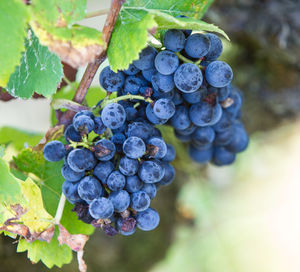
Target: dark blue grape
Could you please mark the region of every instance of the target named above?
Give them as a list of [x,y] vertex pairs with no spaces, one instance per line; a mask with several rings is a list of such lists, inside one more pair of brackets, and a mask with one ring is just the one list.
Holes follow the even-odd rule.
[[144,70],[143,69],[142,74],[147,81],[150,82],[151,82],[151,79],[154,74],[156,71],[156,69],[155,68],[152,68],[148,69]]
[[176,106],[176,110],[174,115],[171,117],[170,121],[172,126],[176,129],[183,130],[189,127],[191,123],[189,116],[189,112],[187,108],[183,105],[178,105],[180,106]]
[[159,73],[163,74],[164,75],[170,75],[174,73],[178,67],[179,65],[179,60],[176,54],[170,51],[166,50],[164,50],[157,54],[156,58],[155,59],[155,67]]
[[213,155],[213,148],[211,147],[199,148],[194,145],[190,145],[188,151],[189,155],[195,162],[203,164],[211,160],[211,159]]
[[69,144],[70,140],[76,142],[80,142],[82,139],[80,133],[77,131],[75,129],[73,125],[69,125],[66,129],[64,133],[64,137]]
[[75,119],[80,116],[84,115],[89,117],[94,120],[94,116],[95,117],[93,113],[91,111],[87,110],[83,110],[79,112],[78,112],[74,115],[73,119]]
[[107,91],[110,92],[116,92],[121,90],[123,86],[125,79],[124,75],[123,73],[119,71],[116,73],[111,70],[109,66],[106,66],[101,72],[99,78],[100,85]]
[[195,34],[193,34],[187,38],[184,49],[185,49],[186,54],[191,57],[194,58],[198,59],[203,57],[209,52],[210,48],[210,40],[206,35],[197,33]]
[[163,39],[163,43],[165,47],[169,50],[174,51],[172,52],[177,52],[181,51],[184,47],[185,43],[185,36],[183,32],[181,30],[171,29],[166,32]]
[[73,204],[77,203],[82,202],[82,200],[78,194],[78,184],[80,183],[73,183],[66,181],[65,181],[62,186],[62,191],[69,202]]
[[123,190],[119,190],[121,191],[112,192],[110,193],[109,198],[112,202],[114,207],[114,210],[117,212],[122,212],[126,210],[129,206],[130,202],[130,197],[127,191]]
[[232,80],[233,76],[233,72],[230,66],[226,63],[222,61],[213,61],[206,67],[205,74],[206,79],[208,83],[214,87],[221,88],[226,86],[230,84]]
[[197,126],[203,127],[206,126],[211,126],[217,123],[220,119],[222,115],[222,109],[220,105],[221,104],[212,105],[204,101],[199,102],[201,103],[193,104],[190,108],[189,115],[192,122]]
[[174,81],[177,88],[181,91],[185,93],[190,93],[194,92],[199,89],[203,81],[203,76],[201,71],[197,65],[190,63],[184,63],[179,66],[174,75]]
[[170,162],[174,160],[176,156],[176,152],[175,148],[171,145],[170,144],[166,144],[167,148],[167,152],[165,156],[162,159],[162,161],[166,162]]
[[170,164],[165,162],[165,163],[162,164],[162,166],[164,169],[164,175],[162,179],[160,180],[158,184],[161,185],[165,186],[169,185],[174,181],[176,172],[175,171],[174,167]]
[[136,220],[135,219],[131,217],[124,219],[120,217],[120,219],[119,217],[116,223],[116,226],[121,235],[125,236],[129,236],[133,234],[134,233],[136,229],[135,224],[136,224]]
[[105,126],[111,129],[117,129],[121,127],[123,127],[122,126],[126,120],[126,113],[122,105],[121,105],[117,103],[112,103],[105,106],[101,114],[101,118]]
[[139,55],[139,59],[134,61],[133,63],[138,69],[143,70],[149,69],[153,67],[154,67],[154,60],[157,53],[157,50],[154,48],[150,46],[148,46],[141,51]]
[[151,184],[147,183],[149,184],[144,184],[141,190],[147,193],[150,198],[151,199],[152,199],[156,196],[157,190],[156,186],[153,184]]
[[[163,158],[166,154],[167,152],[167,148],[166,144],[162,138],[152,137],[154,138],[150,138],[147,143],[147,147],[150,150],[148,154],[151,158],[159,159]],[[149,147],[150,144],[150,149]]]
[[229,118],[229,114],[228,116],[227,112],[223,112],[223,113],[220,119],[213,127],[214,130],[219,133],[227,130],[231,128],[232,124],[230,119]]
[[235,160],[236,154],[229,151],[224,147],[219,146],[214,148],[212,161],[214,165],[220,166],[232,164]]
[[[187,37],[192,34],[192,30],[186,29],[182,29],[180,30],[184,33],[185,37]],[[179,15],[175,17],[178,18],[190,18],[184,15]]]
[[106,130],[106,128],[102,121],[101,117],[99,116],[97,117],[95,117],[94,120],[95,128],[94,126],[94,131],[95,133],[100,135],[104,133]]
[[203,89],[199,88],[201,89],[196,90],[195,92],[189,93],[184,93],[183,96],[184,100],[189,103],[191,104],[195,104],[200,102],[202,98],[203,90]]
[[176,133],[184,136],[192,135],[197,128],[197,127],[192,124],[189,127],[183,130],[181,130],[175,129]]
[[140,180],[138,176],[134,175],[135,176],[128,176],[126,179],[126,184],[125,188],[128,192],[133,193],[139,191],[143,187],[144,183]]
[[162,133],[161,132],[158,128],[154,128],[153,130],[152,137],[162,137]]
[[154,114],[154,111],[151,105],[152,104],[148,104],[146,108],[146,116],[147,118],[152,124],[156,125],[160,124],[164,124],[169,120],[167,119],[162,119],[158,117]]
[[112,129],[113,134],[120,133],[124,133],[126,131],[127,127],[127,123],[125,121],[124,124],[120,127],[116,129]]
[[131,93],[129,94],[137,95],[139,93],[139,89],[144,86],[143,81],[137,76],[128,76],[125,81],[124,90],[124,94]]
[[162,92],[169,92],[175,87],[173,77],[173,75],[164,75],[158,72],[157,72],[152,76],[151,81],[152,85],[155,90]]
[[119,164],[119,169],[122,174],[126,176],[132,176],[136,174],[138,170],[139,166],[139,164],[137,160],[129,158],[125,156],[121,158]]
[[122,71],[124,74],[129,75],[135,75],[140,71],[137,67],[132,64],[130,64],[128,68],[128,69]]
[[95,143],[94,150],[95,148],[95,155],[98,160],[103,161],[107,161],[111,160],[114,156],[116,151],[116,148],[113,142],[107,139],[101,139]]
[[226,147],[229,151],[236,153],[244,151],[247,147],[249,142],[249,138],[248,135],[243,126],[241,123],[235,123],[233,126],[233,133],[232,137],[230,141]]
[[138,116],[138,112],[136,108],[130,106],[125,108],[126,116],[127,121],[134,121]]
[[144,142],[142,139],[135,136],[133,136],[126,139],[123,145],[123,151],[126,156],[130,158],[135,159],[139,158],[143,156],[146,150],[146,147]]
[[207,146],[212,144],[215,138],[215,132],[213,128],[209,126],[206,127],[198,127],[194,132],[192,136],[193,138],[193,140],[197,141],[198,144],[196,145],[201,146]]
[[83,178],[85,174],[85,172],[84,171],[80,172],[76,172],[74,171],[65,163],[61,169],[61,173],[65,180],[72,182],[76,182]]
[[96,164],[96,160],[93,154],[90,150],[86,149],[73,149],[69,154],[67,158],[67,162],[71,169],[75,171],[75,172],[79,172],[93,169]]
[[153,130],[152,126],[143,122],[135,122],[128,125],[127,136],[128,137],[135,136],[140,138],[144,141],[145,141],[152,136]]
[[213,61],[217,59],[221,54],[223,50],[223,47],[222,42],[218,36],[214,34],[210,33],[206,34],[206,36],[207,37],[208,37],[210,41],[210,47],[208,53],[205,55],[205,59],[208,60]]
[[214,142],[215,145],[219,146],[223,146],[229,144],[231,142],[233,135],[233,131],[232,127],[229,128],[221,132],[217,133],[216,134]]
[[102,196],[103,196],[104,190],[101,185],[100,183],[95,177],[91,176],[87,176],[80,180],[78,187],[78,193],[81,199],[85,200],[87,203],[91,203],[93,200]]
[[131,198],[130,207],[136,211],[139,212],[146,210],[150,205],[150,198],[148,194],[146,192],[142,191],[138,191],[131,194]]
[[106,219],[112,216],[114,211],[114,207],[112,201],[104,197],[99,197],[101,198],[95,199],[90,203],[89,207],[89,211],[92,217],[96,219]]
[[155,160],[151,160],[147,161],[144,161],[140,167],[138,173],[139,176],[142,181],[146,183],[154,183],[160,181],[162,177],[164,174],[164,170],[159,162]]
[[192,140],[192,135],[183,135],[178,133],[176,129],[174,132],[174,133],[177,139],[179,139],[181,142],[186,143]]
[[231,88],[229,87],[231,86],[224,86],[226,87],[218,88],[217,87],[218,100],[219,102],[223,102],[224,101],[229,97]]
[[54,162],[61,160],[65,156],[66,152],[64,145],[60,141],[54,140],[56,141],[51,141],[47,143],[44,147],[43,152],[44,158],[49,161]]
[[94,169],[94,170],[93,174],[104,184],[106,184],[107,178],[112,172],[114,169],[115,168],[113,163],[109,161],[105,161],[107,162],[99,162]]
[[125,185],[126,180],[124,175],[119,172],[121,171],[114,171],[108,176],[107,181],[107,185],[110,190],[114,191],[118,191],[123,189]]
[[171,99],[161,98],[156,101],[153,108],[154,114],[159,118],[164,119],[168,119],[172,117],[175,113],[175,106]]
[[175,90],[174,89],[168,92],[165,92],[159,91],[155,89],[153,90],[152,99],[153,97],[156,101],[157,100],[162,98],[172,100],[174,96],[175,92]]
[[76,118],[73,118],[73,125],[75,129],[76,130],[81,133],[87,134],[91,132],[94,129],[95,125],[93,119],[85,115],[82,115]]
[[238,115],[242,105],[242,99],[240,91],[236,88],[234,87],[231,88],[231,92],[229,96],[229,97],[232,101],[232,104],[224,109],[228,115],[231,119],[235,119]]
[[183,103],[183,99],[181,95],[178,91],[175,91],[172,100],[175,106],[179,105]]
[[122,152],[122,146],[124,142],[126,139],[125,135],[122,133],[118,133],[114,134],[111,138],[111,141],[115,144],[116,148],[117,153],[118,152]]
[[147,210],[137,213],[136,217],[137,225],[138,228],[144,231],[150,231],[156,228],[158,225],[160,221],[160,219],[159,215],[156,210],[155,210],[152,208],[148,208]]

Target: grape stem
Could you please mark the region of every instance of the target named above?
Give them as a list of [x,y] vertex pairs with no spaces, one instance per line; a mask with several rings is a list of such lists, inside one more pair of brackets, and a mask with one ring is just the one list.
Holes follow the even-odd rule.
[[177,57],[181,60],[186,63],[190,63],[194,64],[198,66],[202,66],[200,64],[203,59],[204,58],[201,58],[198,60],[194,62],[191,60],[185,57],[178,52],[176,52]]
[[153,100],[150,98],[145,98],[144,96],[138,95],[127,94],[127,95],[120,96],[109,100],[104,100],[100,105],[102,110],[105,106],[111,103],[116,103],[123,100],[130,100],[134,99],[138,100],[142,100],[149,103],[153,103]]
[[65,206],[66,198],[64,194],[62,193],[60,197],[59,203],[57,208],[56,213],[54,220],[54,224],[58,225],[60,222],[61,218],[63,214],[64,206]]

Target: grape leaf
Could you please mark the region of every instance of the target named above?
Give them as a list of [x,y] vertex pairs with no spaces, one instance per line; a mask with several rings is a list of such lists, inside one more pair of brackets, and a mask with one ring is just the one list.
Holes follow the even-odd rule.
[[[55,216],[56,211],[62,190],[62,183],[65,181],[61,175],[61,167],[63,163],[62,161],[54,163],[46,161],[43,157],[42,153],[35,151],[30,148],[26,148],[16,157],[14,157],[14,161],[18,168],[18,169],[27,173],[32,173],[36,175],[39,179],[37,182],[41,189],[43,201],[46,210],[53,216]],[[75,234],[80,233],[89,235],[93,233],[94,229],[91,225],[86,224],[81,221],[79,221],[75,213],[71,211],[73,207],[68,201],[66,203],[61,221],[61,223],[71,234]]]
[[58,239],[58,231],[56,227],[55,231],[54,236],[50,242],[48,243],[44,241],[36,240],[29,244],[26,240],[22,239],[18,242],[17,252],[21,252],[28,251],[27,255],[30,260],[35,263],[42,261],[48,268],[52,268],[55,265],[62,268],[62,265],[70,263],[72,259],[72,250],[66,245],[59,245]]
[[0,144],[7,144],[11,143],[14,147],[16,150],[20,150],[24,148],[25,145],[33,146],[37,144],[41,139],[42,138],[42,134],[29,132],[21,130],[16,128],[4,126],[0,128]]
[[74,67],[82,66],[94,60],[96,56],[106,49],[106,45],[102,38],[102,33],[95,29],[77,25],[72,25],[77,21],[83,19],[85,15],[86,5],[86,0],[81,0],[77,1],[73,0],[56,0],[52,1],[36,0],[32,6],[32,19],[30,23],[41,43],[49,47],[49,49],[59,55],[62,60]]
[[1,12],[0,21],[0,41],[1,39],[0,48],[0,86],[6,86],[9,79],[10,74],[14,72],[16,66],[19,64],[21,56],[22,51],[24,51],[24,39],[26,35],[26,25],[29,18],[26,7],[21,1],[15,0],[11,0],[9,1],[0,1],[0,8]]
[[110,66],[113,71],[127,69],[130,63],[134,60],[138,58],[140,52],[147,44],[148,30],[157,26],[153,15],[147,14],[140,20],[134,20],[130,23],[123,24],[120,18],[117,20],[110,42],[107,53],[109,61]]
[[10,77],[7,87],[8,92],[12,95],[22,98],[30,98],[34,92],[41,94],[47,97],[56,92],[58,84],[59,84],[63,76],[63,72],[62,65],[59,58],[54,54],[49,51],[47,47],[41,45],[37,37],[31,32],[31,37],[25,40],[25,51],[22,56],[21,63]]

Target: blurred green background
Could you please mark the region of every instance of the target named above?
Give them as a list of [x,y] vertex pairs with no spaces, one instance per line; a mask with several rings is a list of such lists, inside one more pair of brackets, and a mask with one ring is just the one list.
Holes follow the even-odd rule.
[[[153,202],[153,206],[158,210],[161,216],[160,226],[152,232],[138,232],[130,237],[106,237],[102,231],[96,231],[86,245],[85,258],[89,271],[118,272],[132,271],[167,272],[171,271],[204,272],[300,272],[300,266],[300,113],[300,1],[280,0],[216,0],[206,15],[205,20],[214,23],[224,29],[231,38],[231,43],[224,42],[225,51],[222,58],[232,65],[235,74],[234,83],[244,91],[243,119],[251,137],[249,148],[237,157],[236,163],[232,166],[221,168],[210,166],[200,166],[192,163],[184,152],[185,147],[175,140],[170,130],[164,130],[165,137],[177,147],[178,155],[174,164],[177,170],[177,177],[172,185],[159,191],[158,196]],[[43,132],[50,126],[49,109],[49,100],[0,102],[0,126],[11,125],[36,131]],[[0,236],[0,272],[47,271],[46,267],[41,264],[32,265],[26,257],[26,253],[16,254],[16,246],[10,238]],[[88,1],[88,11],[108,7],[109,1],[94,1]],[[105,16],[84,20],[84,23],[100,28],[103,24]],[[54,267],[51,271],[77,271],[76,257],[73,262],[60,269]]]

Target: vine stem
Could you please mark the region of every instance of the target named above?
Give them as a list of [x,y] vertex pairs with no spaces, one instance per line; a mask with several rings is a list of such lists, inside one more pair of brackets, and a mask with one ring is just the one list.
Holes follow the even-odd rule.
[[[83,101],[95,75],[100,65],[106,58],[106,50],[104,50],[96,57],[95,62],[89,63],[81,80],[72,101],[82,104]],[[118,15],[123,4],[126,0],[112,0],[111,4],[102,32],[104,41],[108,46],[111,36],[112,32],[116,22]],[[59,119],[58,124],[62,124],[66,125],[70,123],[72,119],[75,114],[76,113],[71,111],[67,111],[61,115]]]
[[150,98],[145,98],[144,96],[138,95],[127,94],[127,95],[120,96],[109,100],[104,100],[101,104],[101,109],[105,107],[105,106],[109,104],[118,102],[124,100],[130,100],[134,99],[138,100],[142,100],[149,103],[153,103],[153,100]]
[[56,213],[54,220],[54,224],[59,224],[62,216],[63,215],[64,205],[65,207],[66,198],[64,194],[62,193],[60,197],[59,203],[57,208]]

